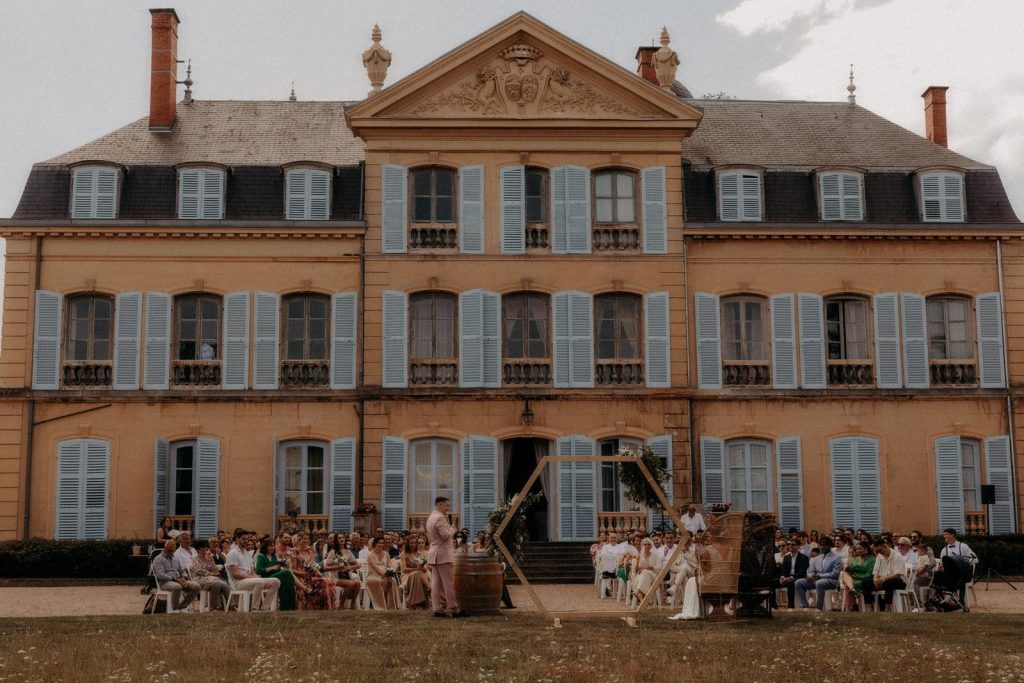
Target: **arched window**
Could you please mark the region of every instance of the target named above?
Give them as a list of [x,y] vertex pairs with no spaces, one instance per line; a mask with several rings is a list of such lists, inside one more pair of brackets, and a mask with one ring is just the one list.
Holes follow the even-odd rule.
[[282,308],[284,334],[283,335],[283,359],[290,361],[323,361],[328,359],[328,337],[329,301],[326,296],[305,293],[285,296]]
[[67,305],[67,328],[65,352],[66,361],[110,361],[112,356],[112,329],[114,313],[114,301],[112,297],[96,294],[87,294],[69,297]]
[[457,443],[449,440],[435,439],[416,440],[411,443],[410,474],[411,487],[409,492],[410,498],[409,503],[411,512],[425,516],[433,510],[435,499],[440,495],[455,501],[455,473],[457,449]]
[[637,222],[636,191],[636,175],[632,172],[617,170],[596,171],[593,176],[594,188],[594,222],[598,224],[632,224]]
[[326,487],[325,480],[326,444],[319,442],[287,442],[280,445],[279,463],[281,480],[279,510],[283,516],[295,511],[298,515],[326,515],[325,496]]
[[442,167],[427,167],[411,170],[410,175],[412,198],[412,214],[413,222],[422,223],[454,223],[456,219],[456,170]]
[[769,357],[768,353],[767,334],[768,317],[765,301],[762,297],[743,295],[722,298],[722,361],[767,361]]
[[414,384],[457,384],[457,350],[456,346],[457,326],[457,298],[452,294],[440,292],[421,292],[410,296],[410,381]]
[[770,462],[771,444],[765,441],[741,439],[726,442],[726,489],[728,493],[728,502],[732,504],[734,511],[773,511],[771,493],[771,466]]

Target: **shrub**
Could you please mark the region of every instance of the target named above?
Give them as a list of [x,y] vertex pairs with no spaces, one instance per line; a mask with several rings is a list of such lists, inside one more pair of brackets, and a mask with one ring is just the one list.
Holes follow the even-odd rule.
[[33,538],[26,540],[0,542],[0,578],[71,578],[82,579],[105,578],[143,578],[148,570],[147,561],[132,557],[132,545],[141,544],[144,554],[150,545],[148,540],[117,539],[105,541],[62,541],[40,538]]
[[[979,559],[977,574],[979,578],[988,572],[989,568],[1003,575],[1019,577],[1024,575],[1024,534],[1007,534],[995,536],[967,536],[959,537],[960,541],[967,544]],[[945,544],[941,536],[931,536],[924,539],[934,550],[937,558]]]

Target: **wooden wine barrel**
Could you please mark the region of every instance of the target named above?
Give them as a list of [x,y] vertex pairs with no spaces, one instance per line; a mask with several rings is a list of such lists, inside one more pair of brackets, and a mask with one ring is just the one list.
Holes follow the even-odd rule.
[[469,613],[480,614],[497,613],[500,608],[503,578],[502,568],[497,558],[485,554],[467,553],[456,553],[454,565],[454,588],[460,608]]

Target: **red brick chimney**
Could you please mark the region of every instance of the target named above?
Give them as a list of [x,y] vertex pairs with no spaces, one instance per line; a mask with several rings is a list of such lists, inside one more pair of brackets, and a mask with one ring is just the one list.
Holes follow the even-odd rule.
[[637,75],[659,87],[659,83],[654,64],[654,55],[659,49],[659,47],[653,46],[640,46],[637,51],[636,55],[637,63]]
[[150,9],[152,17],[152,48],[151,89],[149,127],[151,131],[168,131],[174,122],[176,113],[177,28],[180,22],[174,8]]
[[926,135],[929,140],[944,147],[948,147],[947,130],[946,97],[947,86],[929,86],[922,95],[924,100],[926,131]]

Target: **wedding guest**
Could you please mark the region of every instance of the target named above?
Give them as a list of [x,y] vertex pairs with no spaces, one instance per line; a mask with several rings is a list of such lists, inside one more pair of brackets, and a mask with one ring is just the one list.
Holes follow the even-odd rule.
[[191,533],[187,531],[182,531],[178,536],[176,540],[178,545],[175,555],[182,567],[187,572],[190,568],[192,563],[197,556],[197,552],[192,546],[191,539]]
[[652,540],[644,538],[641,543],[640,555],[636,558],[635,567],[636,572],[633,586],[633,590],[639,601],[643,600],[648,592],[654,588],[656,577],[661,568],[662,561],[659,555],[655,552]]
[[342,609],[347,602],[350,609],[355,609],[357,599],[362,585],[358,575],[359,563],[346,546],[346,537],[342,531],[334,535],[334,540],[324,561],[324,569],[326,576],[332,580],[335,586],[341,589],[341,594],[336,603],[337,609]]
[[690,504],[687,509],[686,515],[683,516],[682,520],[684,528],[692,535],[698,534],[706,529],[706,524],[702,515],[697,510],[696,505]]
[[357,532],[353,532],[349,538],[349,542],[351,553],[355,556],[358,561],[364,561],[368,558],[369,550],[365,545],[365,542],[362,536]]
[[209,609],[214,610],[221,610],[226,604],[231,591],[226,581],[222,580],[220,576],[220,569],[215,562],[208,543],[200,541],[197,548],[197,555],[191,564],[190,572],[192,577],[209,596]]
[[282,531],[284,531],[290,535],[296,534],[303,530],[303,526],[299,523],[296,510],[292,510],[288,512],[288,519],[282,526]]
[[[260,577],[277,579],[280,583],[279,594],[280,607],[281,611],[292,611],[296,609],[296,594],[298,585],[295,576],[289,569],[286,560],[276,554],[274,544],[270,538],[261,541],[255,560],[255,571]],[[305,590],[306,586],[301,586],[300,590]]]
[[397,603],[392,593],[392,582],[387,574],[389,568],[390,558],[387,551],[385,541],[382,537],[375,539],[374,549],[368,554],[366,579],[365,584],[370,595],[373,609],[378,610],[396,609]]
[[[800,551],[800,542],[795,537],[787,542],[788,553],[783,559],[781,573],[777,585],[786,589],[787,593],[787,607],[789,611],[793,611],[795,603],[795,585],[797,580],[806,576],[809,565],[809,557]],[[775,592],[773,591],[770,599],[774,600]]]
[[[405,605],[407,609],[419,609],[428,607],[430,583],[426,568],[427,564],[425,555],[420,551],[418,539],[413,535],[407,541],[401,557],[401,576],[402,589],[405,595]],[[485,548],[479,552],[485,552]]]
[[916,568],[912,588],[916,594],[920,604],[924,606],[925,600],[924,590],[931,585],[937,561],[934,556],[929,554],[930,549],[925,543],[919,543],[915,550],[916,560]]
[[295,545],[290,560],[289,567],[299,582],[305,586],[305,590],[300,590],[297,594],[298,607],[302,610],[328,610],[334,608],[335,593],[333,583],[328,581],[322,574],[314,550],[310,544],[308,534],[303,531],[294,536]]
[[896,547],[897,551],[907,568],[916,569],[917,561],[917,553],[913,552],[911,541],[909,537],[902,536],[898,539]]
[[798,604],[805,610],[808,606],[806,591],[812,587],[815,591],[815,608],[819,611],[825,610],[825,595],[826,591],[837,588],[842,567],[842,560],[841,556],[832,551],[832,542],[829,536],[820,538],[820,554],[811,560],[806,577],[795,581],[795,592]]
[[257,575],[254,570],[252,539],[242,530],[238,530],[235,545],[228,554],[226,565],[234,589],[251,592],[250,604],[252,609],[258,611],[262,609],[270,611],[276,610],[279,590],[281,585],[278,579],[270,577],[264,578]]
[[870,546],[864,542],[857,542],[851,546],[851,556],[846,568],[840,575],[843,592],[844,609],[851,610],[856,607],[853,600],[856,592],[861,591],[864,584],[872,581],[875,559],[870,550]]
[[892,549],[888,541],[883,538],[875,541],[874,546],[876,556],[872,580],[863,584],[866,603],[870,603],[876,592],[882,592],[882,596],[878,601],[880,611],[885,611],[892,602],[894,590],[905,588],[905,565],[901,555]]
[[161,525],[157,528],[155,538],[155,544],[158,548],[162,548],[166,542],[171,538],[170,533],[173,528],[172,521],[169,516],[165,516],[161,521]]
[[222,549],[222,542],[220,536],[214,536],[207,540],[207,546],[210,552],[212,560],[218,568],[219,576],[223,581],[227,582],[226,561],[226,555]]
[[152,565],[153,574],[161,589],[171,594],[167,611],[176,611],[188,608],[197,597],[201,589],[200,585],[196,582],[188,579],[187,571],[182,567],[176,553],[177,548],[175,541],[169,539],[165,542],[163,551],[154,558]]

